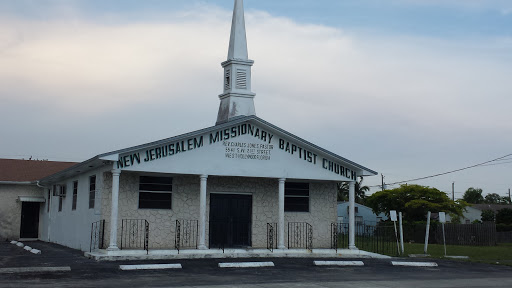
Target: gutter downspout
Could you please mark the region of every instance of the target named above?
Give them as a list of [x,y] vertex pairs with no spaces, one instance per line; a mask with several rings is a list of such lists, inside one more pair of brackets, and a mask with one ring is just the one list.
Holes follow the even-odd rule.
[[[48,211],[48,218],[47,237],[47,241],[50,242],[51,221],[51,214],[52,210],[50,205],[51,203],[50,197],[51,198],[52,196],[50,192],[48,197],[49,197],[46,204],[50,206],[47,211]],[[39,187],[45,189],[51,189],[44,186],[40,185],[40,181],[38,179],[36,182],[37,187]],[[43,191],[43,195],[44,197],[44,193]]]

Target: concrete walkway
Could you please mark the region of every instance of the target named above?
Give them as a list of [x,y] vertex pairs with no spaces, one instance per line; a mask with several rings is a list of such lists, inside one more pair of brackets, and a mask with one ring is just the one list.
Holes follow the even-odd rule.
[[212,259],[235,258],[365,258],[388,259],[392,257],[360,250],[338,249],[338,251],[331,249],[314,249],[311,251],[304,249],[274,249],[273,252],[267,249],[225,249],[224,251],[219,249],[214,249],[202,250],[192,249],[190,250],[157,250],[149,250],[149,254],[146,250],[126,250],[112,251],[100,250],[90,253],[86,251],[85,256],[96,261],[114,261],[137,260],[198,259]]

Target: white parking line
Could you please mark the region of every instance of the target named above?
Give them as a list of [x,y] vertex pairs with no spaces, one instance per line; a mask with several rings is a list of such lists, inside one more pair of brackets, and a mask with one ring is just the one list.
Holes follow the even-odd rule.
[[364,266],[364,263],[361,261],[314,261],[314,265],[319,266]]
[[220,263],[219,262],[218,267],[223,268],[248,268],[267,267],[273,267],[275,266],[273,262],[240,262],[236,263]]
[[393,261],[391,262],[393,266],[401,266],[418,267],[437,267],[438,265],[437,263],[433,262],[401,262]]
[[183,265],[179,264],[147,264],[145,265],[121,265],[119,266],[120,270],[128,271],[133,270],[153,270],[174,269],[181,269]]
[[68,265],[63,267],[29,267],[9,268],[0,268],[0,274],[15,273],[24,273],[45,272],[67,272],[71,271],[71,269]]

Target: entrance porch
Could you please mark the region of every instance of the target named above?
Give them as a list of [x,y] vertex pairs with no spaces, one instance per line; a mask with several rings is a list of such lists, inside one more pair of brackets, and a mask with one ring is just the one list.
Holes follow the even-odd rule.
[[272,252],[266,249],[254,249],[250,248],[248,249],[215,249],[203,250],[191,249],[176,251],[178,250],[151,250],[147,253],[143,250],[130,250],[108,251],[103,249],[92,252],[85,252],[85,256],[96,261],[118,261],[155,260],[193,259],[207,259],[240,258],[333,258],[390,258],[392,257],[360,250],[348,249],[315,249],[310,250],[302,249],[276,249]]

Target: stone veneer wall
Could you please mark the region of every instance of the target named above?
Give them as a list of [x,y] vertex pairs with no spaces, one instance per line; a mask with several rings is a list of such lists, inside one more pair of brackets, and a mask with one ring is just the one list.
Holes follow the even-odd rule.
[[[119,211],[118,246],[121,241],[121,219],[146,219],[150,224],[149,248],[154,249],[174,248],[176,219],[198,220],[199,214],[199,175],[182,175],[173,177],[173,206],[171,210],[138,209],[138,184],[139,174],[130,172],[122,172],[120,178]],[[252,247],[257,248],[266,248],[267,243],[267,223],[278,223],[278,180],[266,178],[224,177],[209,176],[207,184],[207,222],[209,217],[209,205],[210,193],[238,193],[251,194],[253,203],[252,224]],[[310,213],[285,213],[285,222],[309,222],[313,227],[313,244],[315,248],[330,248],[330,223],[336,221],[336,183],[310,183]],[[105,173],[103,188],[106,193],[103,193],[102,210],[103,219],[106,219],[105,244],[109,244],[111,189],[112,178],[111,173]],[[287,223],[285,229],[285,245],[287,245]],[[208,235],[208,221],[205,229]],[[208,246],[208,236],[205,242]]]
[[4,241],[5,239],[14,240],[18,240],[20,236],[22,202],[17,202],[18,196],[30,196],[43,197],[43,189],[33,185],[21,185],[1,184],[0,189],[0,241]]

